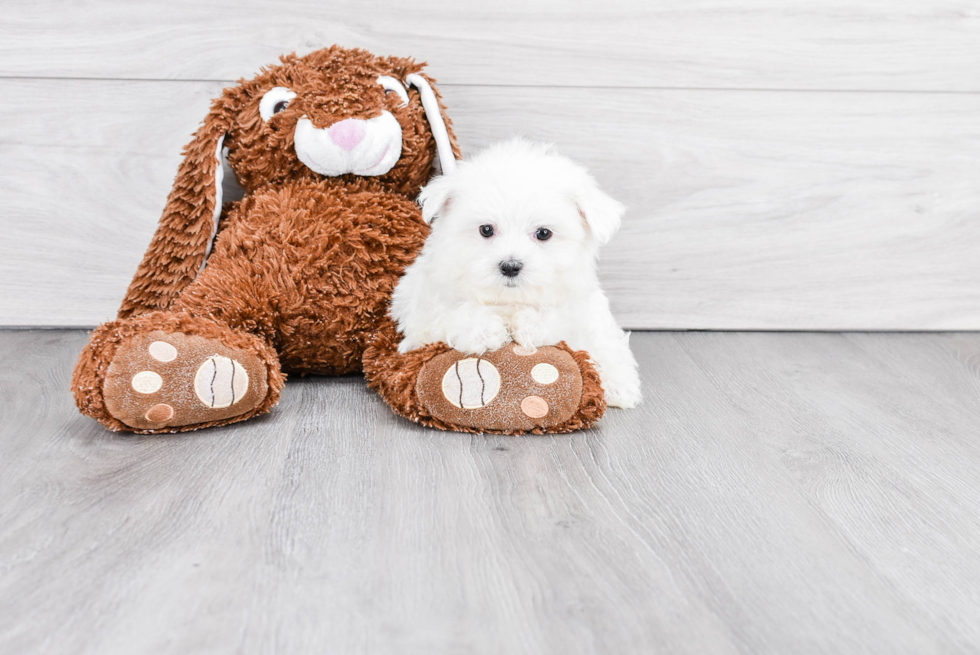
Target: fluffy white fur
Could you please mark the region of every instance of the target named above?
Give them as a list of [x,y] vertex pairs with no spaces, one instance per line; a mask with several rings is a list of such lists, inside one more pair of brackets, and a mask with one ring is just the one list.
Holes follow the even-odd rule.
[[[618,327],[598,280],[596,266],[598,247],[607,243],[618,230],[624,207],[601,191],[585,168],[552,151],[551,147],[516,138],[493,146],[459,165],[453,173],[432,179],[419,196],[424,218],[433,228],[420,256],[400,280],[394,292],[391,312],[405,338],[398,349],[403,353],[440,340],[463,352],[477,354],[500,348],[512,340],[529,349],[565,341],[574,349],[587,350],[598,367],[608,405],[633,408],[641,399],[637,365],[628,345],[628,334]],[[517,275],[507,277],[500,265],[508,261],[522,265]],[[493,237],[483,237],[480,228],[486,225],[493,227]],[[552,232],[547,240],[540,239],[542,227]]]

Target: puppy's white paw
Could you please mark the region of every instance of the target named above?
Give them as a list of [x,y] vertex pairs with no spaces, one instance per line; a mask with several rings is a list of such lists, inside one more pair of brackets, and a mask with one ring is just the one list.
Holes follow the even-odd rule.
[[629,388],[625,389],[613,388],[605,390],[605,396],[608,406],[629,409],[635,408],[642,401],[642,395],[639,388]]
[[546,342],[544,338],[544,327],[539,313],[534,310],[522,310],[514,316],[512,329],[514,342],[531,353],[535,353],[538,347],[551,344]]
[[397,350],[399,353],[404,354],[419,348],[425,345],[423,342],[406,337],[400,342]]
[[605,338],[594,344],[594,348],[590,351],[597,366],[606,401],[609,406],[623,408],[632,408],[638,405],[642,399],[640,375],[636,361],[628,346],[629,335],[616,328],[608,333]]
[[517,329],[513,335],[513,341],[523,348],[529,354],[534,354],[539,346],[548,345],[542,343],[537,332],[532,330],[524,329]]
[[628,409],[636,407],[640,402],[642,397],[639,377],[635,368],[628,367],[620,370],[612,370],[600,371],[600,378],[604,390],[606,401],[609,406]]
[[447,334],[447,342],[450,346],[463,353],[480,355],[487,351],[496,350],[511,341],[510,334],[505,323],[498,315],[488,314],[477,317],[480,320],[458,325]]

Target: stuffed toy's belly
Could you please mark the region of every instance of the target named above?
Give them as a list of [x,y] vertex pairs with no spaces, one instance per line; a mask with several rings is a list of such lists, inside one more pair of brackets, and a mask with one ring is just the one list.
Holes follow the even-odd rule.
[[263,336],[277,349],[285,372],[337,374],[359,371],[365,345],[384,317],[396,279],[418,254],[428,231],[415,204],[403,196],[357,185],[314,182],[286,187],[269,186],[231,207],[205,268],[174,306],[193,315],[206,315],[222,323]]

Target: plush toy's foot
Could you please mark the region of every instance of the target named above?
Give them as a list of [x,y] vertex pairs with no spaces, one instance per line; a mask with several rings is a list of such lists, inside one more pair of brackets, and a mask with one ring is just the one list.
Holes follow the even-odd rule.
[[453,349],[437,355],[423,366],[416,384],[419,401],[431,416],[448,424],[488,431],[553,431],[568,423],[579,409],[583,388],[582,374],[576,361],[568,351],[557,347],[542,347],[532,353],[512,343],[500,349],[480,356],[466,356]]
[[80,410],[112,429],[145,432],[183,431],[235,422],[266,411],[277,401],[283,381],[275,351],[259,337],[235,331],[202,318],[155,313],[102,325],[98,328],[80,358],[73,379],[73,390]]
[[564,344],[540,348],[531,353],[514,344],[477,356],[463,354],[443,344],[435,344],[404,354],[396,353],[397,335],[382,334],[365,353],[364,366],[369,383],[397,413],[423,425],[455,431],[513,434],[530,433],[562,433],[590,427],[603,415],[606,406],[598,374],[584,352],[573,351]]
[[141,430],[152,430],[212,422],[245,414],[255,409],[266,397],[268,390],[265,367],[258,357],[247,351],[226,346],[219,340],[184,334],[156,331],[134,337],[120,346],[107,370],[104,385],[105,406],[111,415],[128,426]]

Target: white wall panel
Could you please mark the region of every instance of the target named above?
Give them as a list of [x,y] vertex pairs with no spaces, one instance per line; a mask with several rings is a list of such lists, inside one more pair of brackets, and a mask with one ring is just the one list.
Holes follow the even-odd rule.
[[306,52],[334,42],[429,61],[443,83],[464,84],[723,88],[980,91],[980,4],[973,0],[497,0],[493,2],[358,0],[180,0],[6,2],[0,27],[0,76],[153,79],[233,80],[250,75],[286,51]]
[[[623,230],[606,251],[600,269],[622,323],[633,328],[776,329],[980,329],[980,94],[783,92],[448,86],[443,90],[466,151],[517,133],[557,143],[561,150],[589,166],[609,191],[630,206]],[[0,126],[0,321],[5,325],[91,325],[112,316],[154,229],[179,161],[179,153],[222,85],[210,81],[0,80]]]

